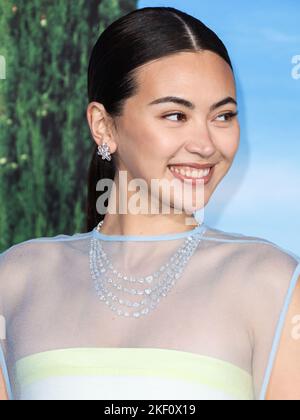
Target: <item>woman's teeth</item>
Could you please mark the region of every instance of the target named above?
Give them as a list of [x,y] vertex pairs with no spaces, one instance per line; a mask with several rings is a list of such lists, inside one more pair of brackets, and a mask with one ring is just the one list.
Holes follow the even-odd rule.
[[210,172],[211,168],[200,170],[189,168],[184,168],[172,167],[171,165],[170,170],[173,172],[175,172],[183,176],[193,178],[203,178],[208,176]]

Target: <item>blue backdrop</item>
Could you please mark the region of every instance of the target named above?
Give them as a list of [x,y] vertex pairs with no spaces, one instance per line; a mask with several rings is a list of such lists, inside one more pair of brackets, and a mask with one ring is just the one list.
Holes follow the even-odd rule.
[[190,0],[153,1],[141,0],[138,7],[159,6],[174,7],[197,17],[218,34],[228,49],[233,63],[237,81],[241,131],[241,143],[239,151],[231,171],[219,186],[205,210],[205,223],[213,227],[231,232],[236,232],[263,237],[300,255],[300,163],[300,119],[299,115],[300,93],[300,2],[296,0],[267,0],[250,2],[217,0],[212,1]]

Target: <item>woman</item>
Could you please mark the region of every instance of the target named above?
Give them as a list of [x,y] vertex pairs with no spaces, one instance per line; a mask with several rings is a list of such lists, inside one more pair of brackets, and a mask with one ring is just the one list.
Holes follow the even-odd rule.
[[[216,230],[196,220],[195,210],[203,210],[221,181],[229,171],[239,146],[239,128],[235,79],[227,50],[217,35],[198,20],[174,8],[145,8],[133,12],[115,22],[101,35],[92,52],[89,69],[89,102],[87,118],[96,146],[89,173],[88,232],[70,236],[62,235],[52,238],[37,238],[14,246],[0,256],[0,312],[6,321],[6,339],[2,341],[2,387],[10,399],[250,399],[298,399],[300,395],[299,309],[300,293],[298,278],[300,274],[300,259],[267,240]],[[164,187],[152,188],[152,180],[164,181],[169,189],[169,201],[162,193]],[[107,192],[97,181],[110,179]],[[137,211],[136,185],[143,211]],[[149,210],[150,201],[156,208],[156,212]],[[183,185],[190,194],[182,195]]]

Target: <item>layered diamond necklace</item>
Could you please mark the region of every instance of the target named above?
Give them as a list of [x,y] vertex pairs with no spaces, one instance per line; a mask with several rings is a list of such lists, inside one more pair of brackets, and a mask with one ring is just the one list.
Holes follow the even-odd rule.
[[[145,316],[154,310],[158,305],[162,298],[166,297],[181,277],[186,266],[196,250],[202,238],[203,233],[195,232],[186,238],[184,243],[169,259],[166,264],[160,267],[158,271],[143,277],[138,278],[120,273],[114,266],[103,249],[102,245],[100,240],[94,237],[91,239],[90,254],[90,265],[91,273],[95,288],[100,300],[105,302],[108,307],[119,316],[138,318]],[[98,224],[96,230],[100,233],[104,220]],[[133,302],[127,299],[126,296],[137,297],[137,301]],[[135,287],[141,284],[145,285],[143,288]],[[120,292],[125,295],[120,297]],[[134,286],[134,288],[129,288],[129,286]]]

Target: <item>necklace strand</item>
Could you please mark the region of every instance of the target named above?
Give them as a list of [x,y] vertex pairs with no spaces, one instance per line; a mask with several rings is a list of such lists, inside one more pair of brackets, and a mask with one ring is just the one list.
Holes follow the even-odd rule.
[[[90,252],[90,267],[95,289],[101,301],[105,301],[109,308],[119,316],[139,318],[148,314],[157,307],[162,298],[166,297],[180,278],[188,262],[195,252],[202,238],[200,234],[196,233],[187,237],[184,243],[168,261],[165,265],[161,266],[155,273],[139,278],[122,274],[113,265],[104,251],[101,243],[98,239],[92,238]],[[138,302],[132,302],[124,297],[121,299],[114,293],[114,289],[127,295],[136,296],[142,296],[142,300]],[[123,286],[129,283],[137,284],[147,284],[143,291],[137,288],[131,289]],[[103,223],[103,220],[96,228],[99,233],[100,229]],[[127,308],[133,308],[133,312],[129,312]],[[118,308],[116,304],[124,308],[122,309]],[[155,279],[158,284],[153,285]],[[109,291],[109,286],[113,287]]]

